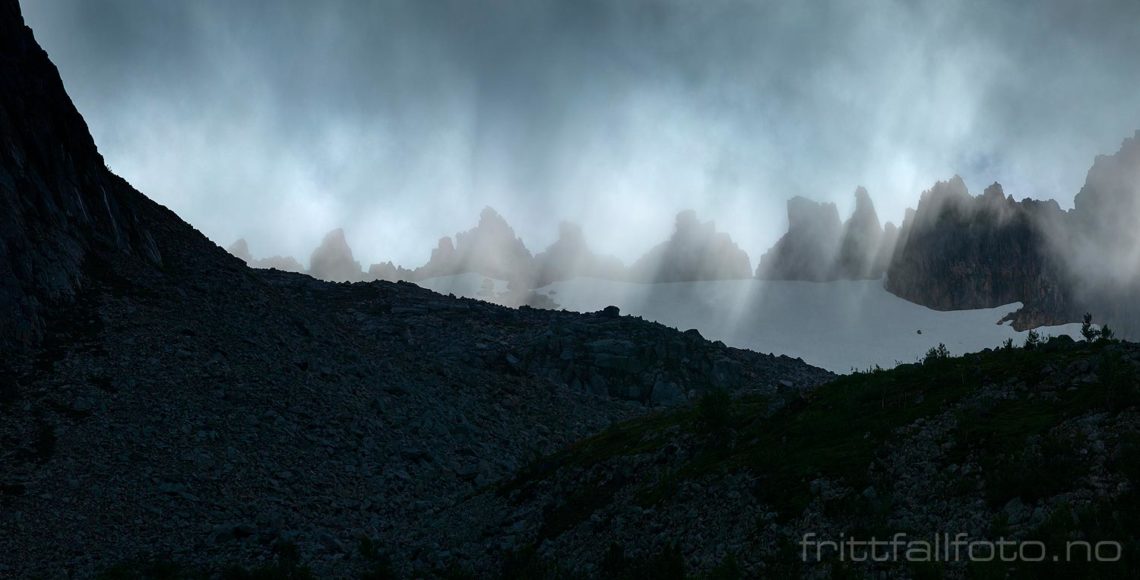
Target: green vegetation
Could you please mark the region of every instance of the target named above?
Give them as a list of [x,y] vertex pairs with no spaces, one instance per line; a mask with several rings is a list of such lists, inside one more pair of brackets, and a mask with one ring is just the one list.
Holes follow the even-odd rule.
[[1106,324],[1102,325],[1099,329],[1093,327],[1093,317],[1091,313],[1084,313],[1081,329],[1081,334],[1086,342],[1113,342],[1115,338],[1115,332]]
[[1099,337],[1099,333],[1092,325],[1093,318],[1091,313],[1084,313],[1081,329],[1081,336],[1088,342],[1094,342]]
[[1030,329],[1027,334],[1024,346],[1025,349],[1034,349],[1038,348],[1041,344],[1041,338],[1039,334],[1036,330]]
[[939,343],[937,347],[933,347],[928,350],[923,359],[923,364],[933,364],[951,357],[948,349],[943,343]]

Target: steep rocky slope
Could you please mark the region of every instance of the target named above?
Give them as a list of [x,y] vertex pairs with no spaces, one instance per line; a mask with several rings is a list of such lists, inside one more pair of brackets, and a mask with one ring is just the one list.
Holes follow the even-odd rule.
[[125,182],[107,171],[81,116],[72,108],[56,69],[23,24],[18,5],[13,0],[0,4],[0,208],[0,327],[0,350],[24,348],[40,339],[44,331],[43,316],[47,308],[70,299],[82,285],[81,266],[89,254],[128,253],[158,266],[164,262],[150,231],[142,223],[139,206],[144,201]]
[[[0,1],[0,211],[3,363],[0,377],[0,577],[89,577],[101,571],[169,560],[215,575],[226,566],[290,565],[300,559],[321,577],[353,577],[389,551],[399,571],[444,571],[452,549],[421,533],[424,520],[514,472],[532,456],[550,453],[619,419],[643,414],[658,404],[679,404],[717,387],[766,393],[787,386],[806,389],[833,376],[796,360],[741,351],[609,310],[591,315],[517,309],[441,296],[405,283],[331,284],[298,274],[250,269],[167,210],[145,198],[105,168],[81,119],[65,94],[57,73],[22,22],[15,0]],[[382,549],[355,550],[363,537]]]

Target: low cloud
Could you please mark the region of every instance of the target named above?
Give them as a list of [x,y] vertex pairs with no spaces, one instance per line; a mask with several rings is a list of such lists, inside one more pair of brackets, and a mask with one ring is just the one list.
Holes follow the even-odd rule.
[[785,200],[797,195],[837,204],[841,216],[850,214],[854,186],[868,187],[882,221],[902,222],[904,210],[932,182],[960,173],[973,191],[999,180],[1014,197],[1054,198],[1069,208],[1095,153],[1110,152],[1140,124],[1139,4],[1132,2],[865,2],[509,1],[269,2],[105,0],[26,0],[26,19],[56,64],[112,168],[224,246],[243,236],[257,255],[307,256],[328,231],[342,226],[360,263],[424,264],[439,237],[467,228],[485,205],[497,208],[531,249],[554,243],[562,219],[579,223],[594,250],[631,262],[669,235],[677,212],[693,208],[756,259],[786,230]]

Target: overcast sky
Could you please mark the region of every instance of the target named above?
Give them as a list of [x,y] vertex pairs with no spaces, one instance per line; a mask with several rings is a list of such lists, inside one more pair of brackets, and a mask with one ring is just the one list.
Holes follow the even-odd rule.
[[560,219],[579,221],[592,245],[629,262],[668,235],[675,212],[690,207],[728,232],[756,261],[786,227],[785,200],[795,195],[836,202],[846,217],[857,185],[867,186],[883,221],[896,221],[935,180],[961,173],[974,194],[996,179],[1015,197],[1052,197],[1068,208],[1096,153],[1111,153],[1140,126],[1140,1],[877,1],[821,2],[580,0],[455,1],[169,0],[22,0],[26,19],[57,66],[111,168],[224,246],[245,236],[255,256],[290,254],[304,261],[326,231],[342,225],[363,264],[390,259],[410,267],[424,263],[438,238],[473,226],[483,205],[496,207],[535,252],[554,241]]

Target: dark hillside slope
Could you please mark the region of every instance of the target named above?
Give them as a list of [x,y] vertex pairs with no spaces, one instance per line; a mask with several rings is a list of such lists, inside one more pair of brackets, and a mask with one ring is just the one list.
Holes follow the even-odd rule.
[[[246,568],[302,562],[321,577],[354,576],[390,552],[397,572],[419,575],[473,564],[462,556],[475,546],[454,546],[418,534],[424,519],[514,472],[534,455],[553,452],[618,420],[645,413],[654,404],[679,404],[714,387],[772,393],[782,382],[808,388],[833,376],[796,360],[742,351],[614,312],[585,315],[503,307],[446,297],[404,283],[330,284],[297,274],[251,269],[106,169],[81,118],[68,99],[56,71],[24,25],[15,0],[0,1],[0,320],[0,341],[5,353],[0,374],[0,577],[89,577],[109,568],[164,560],[215,574],[231,563]],[[358,552],[362,537],[377,548]]]
[[[504,548],[470,555],[488,571],[502,561],[504,576],[523,578],[701,577],[844,578],[1134,578],[1140,562],[1140,346],[1130,343],[1074,343],[1068,339],[1056,339],[1035,349],[1011,348],[948,359],[932,353],[925,362],[846,376],[809,392],[728,400],[708,399],[694,407],[631,420],[533,463],[508,482],[475,495],[426,523],[422,532],[450,545],[465,545],[469,538],[487,538],[486,545]],[[928,562],[840,562],[833,548],[817,562],[815,547],[800,544],[808,533],[818,541],[889,539],[902,532],[906,541],[933,541],[935,533],[966,534],[970,541],[1029,540],[1044,542],[1050,556],[1044,564],[993,562]],[[1067,542],[1118,542],[1121,550],[1106,544],[1100,550],[1118,562],[1090,563],[1082,551],[1073,561],[1063,562]]]
[[0,3],[0,208],[0,329],[0,349],[25,348],[43,336],[43,314],[48,306],[70,300],[82,283],[81,266],[86,256],[93,253],[128,253],[157,265],[163,261],[152,236],[141,224],[140,205],[144,200],[120,179],[107,171],[83,120],[64,91],[58,72],[24,25],[17,3],[10,0]]

